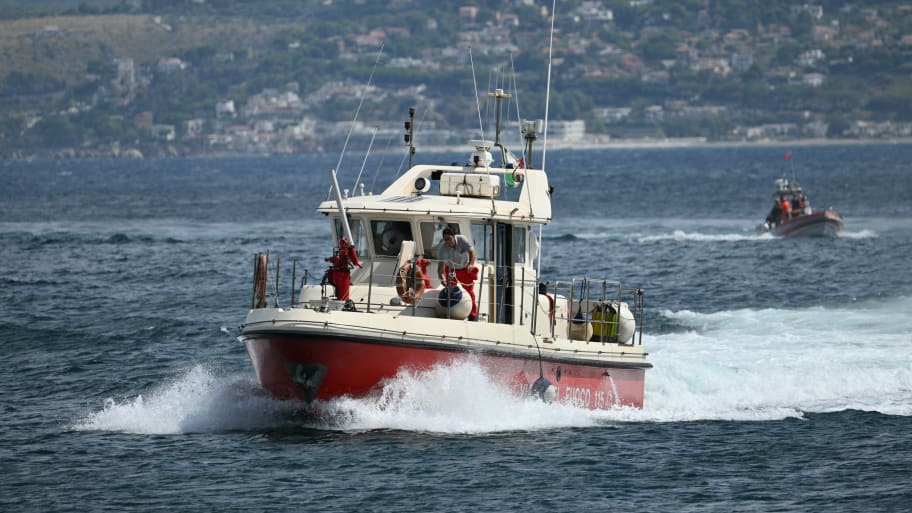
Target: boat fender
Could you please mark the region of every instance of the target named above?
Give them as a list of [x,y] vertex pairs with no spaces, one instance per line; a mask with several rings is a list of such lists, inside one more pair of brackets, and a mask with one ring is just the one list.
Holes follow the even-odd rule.
[[531,388],[532,395],[545,403],[551,403],[557,397],[557,389],[548,379],[541,375],[533,384]]
[[555,319],[555,301],[553,296],[548,293],[547,286],[545,283],[539,283],[538,289],[538,293],[546,298],[548,302],[548,309],[550,321],[553,323]]
[[457,284],[439,289],[435,309],[439,317],[443,317],[458,320],[466,319],[471,312],[472,306],[472,302],[470,296],[466,293]]
[[460,287],[456,286],[449,286],[442,289],[438,295],[438,302],[442,307],[447,308],[457,305],[461,302],[462,296],[462,291]]
[[593,332],[592,324],[588,320],[586,315],[584,315],[580,309],[574,317],[570,320],[568,334],[569,338],[575,340],[583,340],[587,341],[591,339]]
[[398,269],[395,284],[398,297],[406,304],[415,304],[420,300],[426,289],[426,283],[425,274],[420,267],[414,267],[410,264],[406,264]]

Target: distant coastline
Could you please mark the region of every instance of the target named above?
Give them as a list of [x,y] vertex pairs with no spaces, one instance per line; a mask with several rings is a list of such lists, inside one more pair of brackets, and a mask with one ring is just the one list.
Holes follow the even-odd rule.
[[[868,145],[903,145],[912,144],[912,137],[867,139],[847,138],[837,139],[827,138],[774,139],[727,141],[710,141],[703,138],[645,138],[629,139],[603,138],[595,136],[578,141],[539,138],[535,147],[536,151],[540,151],[546,142],[549,150],[669,149],[680,148],[772,147],[833,146]],[[334,154],[339,150],[287,153],[228,152],[227,151],[182,153],[172,148],[163,149],[157,148],[148,155],[137,149],[130,149],[113,151],[99,148],[87,149],[66,148],[57,150],[29,152],[18,150],[7,153],[0,153],[0,160],[11,160],[102,159],[115,158],[130,160],[149,158],[203,157],[241,157],[274,155],[315,154]],[[464,151],[469,147],[468,141],[464,144],[440,145],[417,145],[418,153],[452,153]],[[404,151],[398,148],[385,151],[374,149],[374,154],[398,154]],[[508,145],[516,154],[520,148]]]
[[[912,144],[912,136],[903,138],[865,139],[835,139],[827,138],[777,139],[769,139],[749,141],[709,141],[704,138],[650,138],[571,141],[556,139],[547,141],[548,149],[556,150],[577,149],[586,150],[609,149],[649,149],[699,147],[785,147],[818,146],[875,145]],[[418,151],[433,152],[446,152],[459,151],[465,149],[467,145],[452,145],[448,146],[420,146]],[[545,139],[539,138],[536,148],[540,149]]]

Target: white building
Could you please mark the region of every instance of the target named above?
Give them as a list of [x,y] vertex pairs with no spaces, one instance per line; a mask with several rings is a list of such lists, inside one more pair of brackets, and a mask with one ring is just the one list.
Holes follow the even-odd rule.
[[571,140],[576,140],[581,139],[586,135],[585,122],[582,120],[568,120],[564,121],[549,121],[548,126],[548,132],[550,136],[556,139]]

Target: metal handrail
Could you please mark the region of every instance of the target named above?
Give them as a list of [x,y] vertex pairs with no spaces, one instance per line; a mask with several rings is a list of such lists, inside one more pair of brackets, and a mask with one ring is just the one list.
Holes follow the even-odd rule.
[[[513,289],[513,301],[498,303],[498,310],[514,312],[512,323],[523,326],[526,314],[532,318],[529,326],[532,333],[538,333],[541,302],[539,291],[544,290],[553,300],[554,309],[546,314],[550,325],[547,331],[554,340],[558,325],[568,326],[574,319],[574,312],[584,312],[586,321],[592,323],[594,334],[586,342],[617,343],[620,324],[620,304],[625,301],[635,321],[635,330],[627,345],[641,345],[644,327],[645,311],[645,292],[639,288],[624,288],[618,280],[594,280],[588,277],[548,282],[537,280],[526,280],[526,268],[521,268],[518,278],[508,285]],[[412,305],[390,303],[390,297],[384,293],[383,298],[376,298],[376,284],[388,289],[388,283],[395,281],[396,273],[377,273],[375,267],[377,260],[368,260],[367,297],[362,301],[351,300],[357,310],[371,313],[386,310],[400,311],[410,307],[413,316],[419,307],[427,307],[416,301]],[[291,308],[302,307],[300,294],[306,287],[310,271],[304,267],[301,283],[296,290],[297,270],[297,259],[292,259],[291,286]],[[275,255],[274,276],[270,276],[272,284],[266,287],[266,296],[272,296],[272,302],[278,309],[280,289],[279,283],[280,259]],[[265,268],[269,268],[273,255],[266,253],[256,253],[254,261],[254,286],[251,308],[257,308],[256,300],[257,288],[257,267],[260,263],[260,257],[265,255]],[[477,289],[478,295],[476,301],[481,305],[486,273],[490,264],[479,262],[482,268]],[[557,311],[557,300],[567,300],[561,312]],[[417,268],[412,266],[412,281],[417,280]],[[320,295],[329,300],[330,292],[324,290]],[[614,316],[608,315],[609,309],[614,309]],[[598,318],[592,318],[600,312],[605,312]],[[501,319],[496,319],[488,319],[491,323]],[[497,276],[498,267],[492,273]],[[526,296],[532,299],[526,303]],[[492,290],[502,290],[503,286]],[[429,261],[435,265],[437,261]]]

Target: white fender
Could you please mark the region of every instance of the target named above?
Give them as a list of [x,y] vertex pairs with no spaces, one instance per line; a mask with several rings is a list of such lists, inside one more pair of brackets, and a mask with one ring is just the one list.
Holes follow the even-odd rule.
[[[472,304],[471,298],[462,286],[456,285],[461,293],[461,297],[458,302],[448,307],[442,303],[439,299],[435,301],[435,309],[439,317],[443,318],[447,318],[460,320],[465,319],[471,314]],[[444,292],[444,287],[438,290],[438,299]]]
[[627,304],[622,302],[618,318],[618,342],[623,343],[629,342],[633,337],[636,330],[636,322],[634,317]]

